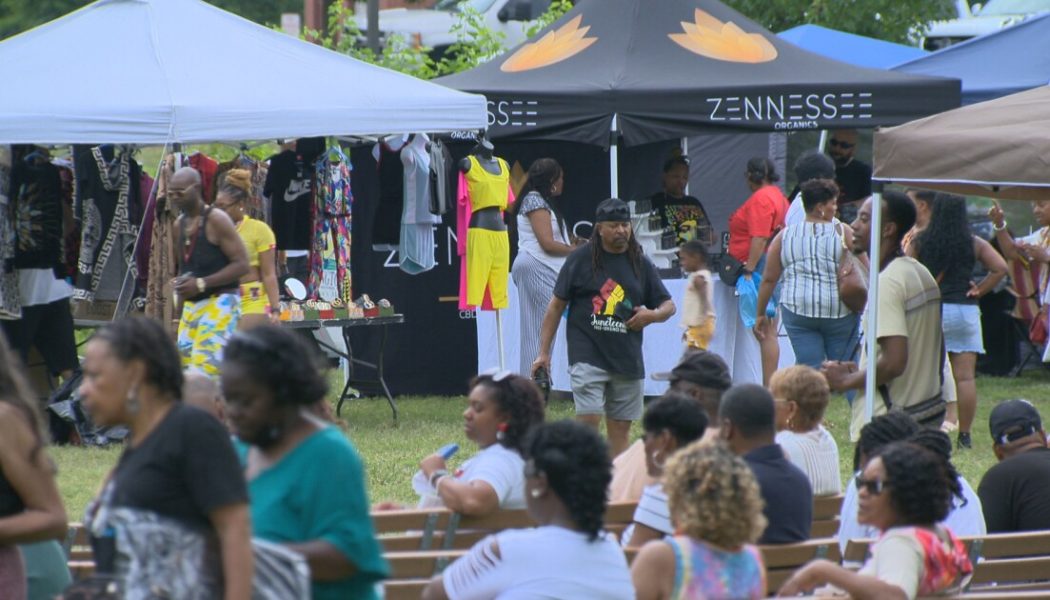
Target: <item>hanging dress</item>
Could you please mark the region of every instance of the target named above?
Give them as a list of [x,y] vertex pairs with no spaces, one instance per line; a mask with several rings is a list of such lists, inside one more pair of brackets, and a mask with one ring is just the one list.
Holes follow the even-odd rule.
[[310,256],[310,282],[308,293],[310,297],[331,300],[337,298],[348,304],[352,301],[351,250],[352,210],[353,197],[351,187],[351,176],[352,166],[348,157],[337,147],[333,147],[316,161],[317,192],[316,199],[316,215],[312,248]]

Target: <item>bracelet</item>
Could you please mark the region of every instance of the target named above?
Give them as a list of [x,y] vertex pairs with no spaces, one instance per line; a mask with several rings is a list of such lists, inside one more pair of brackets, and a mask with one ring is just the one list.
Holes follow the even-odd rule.
[[204,278],[196,278],[195,282],[199,293],[204,293],[207,287],[206,283]]
[[1007,225],[1006,221],[1004,220],[1001,226],[995,225],[993,222],[993,230],[997,232],[1006,229]]
[[436,489],[437,489],[437,484],[440,478],[448,475],[448,471],[444,469],[440,469],[433,472],[429,478],[430,485]]

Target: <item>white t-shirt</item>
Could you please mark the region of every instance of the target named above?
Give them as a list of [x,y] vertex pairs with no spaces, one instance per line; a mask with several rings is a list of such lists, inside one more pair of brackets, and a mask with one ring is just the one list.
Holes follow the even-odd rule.
[[667,496],[663,489],[662,484],[658,483],[644,487],[644,489],[633,516],[633,521],[624,531],[621,537],[621,546],[628,547],[636,524],[644,525],[667,536],[673,534],[674,530],[670,517]]
[[[686,328],[703,325],[709,317],[714,317],[712,273],[708,270],[702,269],[688,275],[687,281],[682,300],[681,327]],[[703,280],[706,284],[705,293],[701,294],[695,287],[697,280]]]
[[[967,481],[960,475],[958,479],[966,504],[962,506],[962,500],[952,497],[952,509],[948,516],[941,524],[947,527],[957,536],[985,536],[987,532],[980,499]],[[873,527],[857,523],[858,493],[855,482],[851,480],[847,486],[840,512],[839,541],[841,551],[845,551],[848,541],[852,539],[877,539],[880,531]]]
[[18,269],[20,301],[22,306],[33,306],[49,304],[73,296],[73,287],[64,280],[56,278],[52,269]]
[[803,434],[785,430],[777,433],[775,440],[782,448],[789,461],[805,473],[812,484],[814,496],[838,495],[842,491],[839,470],[839,454],[836,442],[831,435],[821,424],[815,429]]
[[523,252],[534,258],[541,263],[552,269],[555,274],[559,273],[566,257],[551,255],[544,251],[539,242],[532,227],[528,214],[541,209],[548,212],[554,241],[568,245],[569,243],[565,233],[561,228],[555,215],[549,204],[538,192],[532,191],[525,195],[521,200],[522,204],[517,217],[518,235],[518,246],[519,252]]
[[[464,556],[453,563],[443,574],[443,586],[450,600],[573,599],[634,600],[635,594],[628,565],[623,551],[609,535],[603,535],[591,542],[586,534],[555,526],[544,526],[533,529],[508,530],[485,538],[479,542]],[[493,541],[498,545],[498,556],[492,550]]]
[[[499,443],[495,443],[477,453],[452,474],[460,482],[468,483],[476,480],[483,481],[492,487],[499,499],[499,508],[504,509],[525,509],[524,480],[524,461],[517,452],[506,448]],[[442,505],[440,498],[435,494],[423,495],[419,508],[425,508]],[[417,472],[417,478],[421,475]]]

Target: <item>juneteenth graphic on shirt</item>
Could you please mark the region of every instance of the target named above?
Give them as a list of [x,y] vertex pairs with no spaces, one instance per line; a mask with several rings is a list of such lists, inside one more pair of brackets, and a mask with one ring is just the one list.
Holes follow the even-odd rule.
[[630,315],[634,312],[631,301],[627,298],[622,286],[610,278],[604,283],[598,295],[592,298],[593,311],[591,322],[592,327],[597,331],[627,334],[626,321],[620,317],[625,314]]

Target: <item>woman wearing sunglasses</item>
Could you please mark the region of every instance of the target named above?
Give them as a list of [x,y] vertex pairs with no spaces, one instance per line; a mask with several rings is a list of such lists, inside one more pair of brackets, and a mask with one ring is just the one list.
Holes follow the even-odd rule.
[[[444,506],[463,515],[483,516],[501,509],[525,509],[525,480],[523,473],[522,445],[528,430],[544,421],[544,405],[540,389],[529,379],[504,371],[493,374],[481,374],[471,382],[467,409],[463,412],[465,436],[477,444],[479,451],[453,472],[448,470],[446,458],[437,453],[422,459],[417,477],[417,490],[425,490],[419,507]],[[386,503],[376,508],[381,510],[400,507]]]
[[855,481],[859,492],[858,521],[878,528],[882,532],[871,551],[871,557],[857,573],[826,560],[813,561],[798,571],[780,590],[780,596],[793,596],[828,584],[847,593],[853,598],[912,599],[919,595],[931,595],[958,589],[968,580],[973,570],[965,548],[948,528],[937,524],[947,516],[951,506],[953,482],[943,459],[921,446],[907,442],[895,442],[879,450]]

